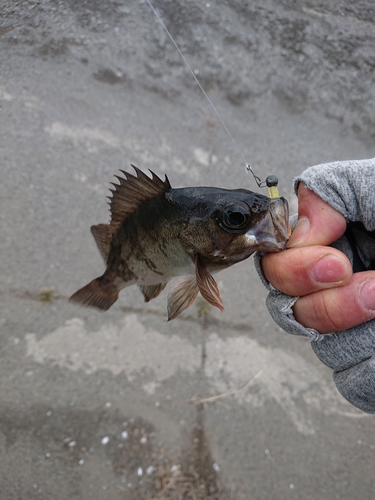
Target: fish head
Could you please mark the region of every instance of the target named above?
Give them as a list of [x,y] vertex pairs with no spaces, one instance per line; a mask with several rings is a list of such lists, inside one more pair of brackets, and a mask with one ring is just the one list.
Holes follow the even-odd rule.
[[[219,267],[225,267],[245,259],[256,251],[267,252],[279,252],[285,248],[290,234],[288,202],[283,198],[270,199],[266,196],[243,189],[229,190],[201,187],[203,188],[186,188],[182,190],[172,190],[171,197],[185,202],[187,212],[189,216],[186,227],[183,232],[183,237],[186,243],[198,253],[204,257],[206,262]],[[175,195],[172,191],[186,191]]]
[[279,252],[285,248],[290,235],[288,202],[283,198],[272,199],[256,193],[249,192],[239,191],[243,197],[235,199],[220,207],[213,215],[212,219],[222,231],[219,238],[222,242],[220,251],[231,257],[250,256],[254,251],[269,252]]
[[217,221],[220,227],[227,232],[239,235],[242,243],[250,246],[254,251],[271,252],[279,252],[285,248],[291,232],[289,224],[289,209],[287,200],[283,198],[270,199],[266,197],[262,205],[258,206],[258,200],[247,200],[254,203],[250,204],[245,202],[231,203],[224,207],[220,212]]

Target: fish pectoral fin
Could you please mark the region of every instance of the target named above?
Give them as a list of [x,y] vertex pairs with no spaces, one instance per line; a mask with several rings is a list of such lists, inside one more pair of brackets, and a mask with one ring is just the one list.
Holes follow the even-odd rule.
[[145,302],[149,302],[151,300],[155,298],[163,291],[166,286],[166,283],[157,283],[159,284],[139,285],[139,287],[144,297],[145,301]]
[[179,278],[172,283],[170,291],[168,295],[168,321],[174,319],[193,303],[197,295],[199,290],[196,279],[195,277],[183,277]]
[[116,286],[112,282],[108,282],[107,278],[99,277],[90,282],[90,283],[77,291],[69,299],[69,301],[78,303],[84,306],[88,306],[95,307],[101,310],[107,310],[117,301],[119,292]]
[[198,253],[195,259],[196,277],[196,281],[200,292],[203,298],[207,300],[209,303],[223,311],[224,308],[218,287],[216,282],[212,275],[208,271],[204,264],[202,262]]
[[113,234],[110,225],[106,224],[100,224],[91,226],[91,231],[97,244],[99,250],[105,262],[107,262],[108,257],[110,249],[110,245],[112,238]]

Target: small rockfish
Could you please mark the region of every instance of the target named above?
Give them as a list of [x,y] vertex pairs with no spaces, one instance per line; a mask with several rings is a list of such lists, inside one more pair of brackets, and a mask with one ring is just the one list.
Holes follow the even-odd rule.
[[289,236],[288,203],[284,198],[271,199],[263,195],[243,189],[230,190],[211,187],[193,187],[173,189],[166,175],[164,181],[151,172],[151,178],[134,166],[136,176],[122,171],[124,177],[117,177],[119,184],[114,184],[110,201],[111,223],[92,226],[91,230],[106,265],[105,273],[76,292],[69,300],[87,306],[92,306],[107,311],[117,299],[121,289],[136,284],[140,287],[146,302],[158,296],[172,278],[178,278],[172,283],[168,298],[168,320],[174,319],[184,310],[191,305],[199,292],[211,304],[223,311],[223,306],[218,287],[212,274],[224,269],[247,258],[256,251],[267,252],[278,252],[284,249]]

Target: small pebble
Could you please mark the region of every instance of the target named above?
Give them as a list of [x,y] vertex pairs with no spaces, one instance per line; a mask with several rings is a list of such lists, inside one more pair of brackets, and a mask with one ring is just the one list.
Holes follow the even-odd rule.
[[123,431],[121,434],[122,439],[127,439],[128,437],[128,433],[127,431]]
[[139,467],[137,470],[137,474],[139,477],[143,475],[143,471],[142,467]]
[[146,444],[147,442],[147,438],[148,437],[144,436],[140,439],[140,443],[142,444]]
[[213,465],[214,470],[217,472],[221,471],[220,470],[220,468],[219,464],[215,462]]
[[101,441],[102,445],[104,445],[108,444],[109,440],[109,438],[110,437],[106,436],[104,437],[103,437]]
[[152,466],[150,466],[146,469],[146,473],[149,475],[151,475],[156,470],[154,466],[150,465]]

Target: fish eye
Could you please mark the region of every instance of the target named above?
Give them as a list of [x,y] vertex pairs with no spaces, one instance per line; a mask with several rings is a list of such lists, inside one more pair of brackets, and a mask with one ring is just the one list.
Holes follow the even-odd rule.
[[219,223],[222,228],[228,231],[233,232],[241,231],[248,226],[250,219],[250,212],[248,206],[245,204],[235,203],[237,204],[232,204],[225,207],[219,219]]

